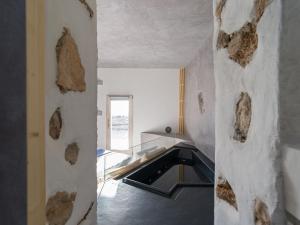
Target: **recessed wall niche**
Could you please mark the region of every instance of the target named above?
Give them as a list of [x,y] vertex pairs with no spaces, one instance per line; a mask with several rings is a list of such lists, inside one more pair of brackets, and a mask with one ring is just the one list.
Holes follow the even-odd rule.
[[248,134],[248,132],[251,122],[252,110],[251,99],[248,93],[244,92],[243,91],[240,95],[240,99],[236,105],[235,117],[234,134],[234,139],[241,142],[242,143],[246,142]]
[[65,225],[71,216],[72,215],[73,207],[73,202],[75,201],[76,197],[76,193],[58,192],[56,194],[48,199],[46,206],[46,217],[49,224],[50,225]]
[[61,37],[58,41],[56,46],[57,64],[57,78],[56,83],[62,93],[66,93],[68,91],[77,91],[82,92],[86,90],[85,75],[85,71],[82,64],[77,46],[74,39],[72,37],[68,28],[65,28]]

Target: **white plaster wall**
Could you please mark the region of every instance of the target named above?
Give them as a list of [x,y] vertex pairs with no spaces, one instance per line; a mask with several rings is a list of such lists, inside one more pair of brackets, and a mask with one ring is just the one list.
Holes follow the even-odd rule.
[[[199,50],[197,55],[193,61],[186,67],[185,94],[185,133],[194,143],[196,147],[202,151],[214,162],[215,140],[215,85],[213,67],[212,34],[211,37],[206,43],[203,48]],[[202,93],[203,101],[203,110],[201,113],[198,97],[200,93]]]
[[300,21],[300,0],[286,0],[282,1],[283,7],[283,14],[282,24],[283,28],[281,40],[280,59],[280,115],[281,127],[280,132],[283,154],[283,165],[286,208],[288,212],[292,214],[300,220],[300,194],[299,190],[300,178],[299,174],[300,168],[300,100],[299,102],[300,96],[300,47],[299,43],[300,37],[300,30],[298,29]]
[[[58,191],[77,192],[77,195],[72,215],[66,225],[76,225],[86,212],[91,202],[95,201],[94,208],[86,221],[83,225],[96,224],[96,145],[97,136],[96,123],[97,64],[96,15],[91,20],[85,8],[79,1],[69,0],[46,0],[46,27],[45,32],[46,40],[46,78],[45,82],[46,100],[45,119],[46,117],[46,185],[47,199]],[[77,44],[83,65],[85,69],[85,78],[87,86],[87,90],[82,93],[69,92],[63,95],[55,85],[57,68],[55,47],[59,38],[61,37],[64,26],[69,28],[71,33]],[[48,122],[52,114],[57,107],[61,107],[63,126],[61,135],[59,140],[54,140],[48,135],[49,131],[49,126]],[[64,160],[64,154],[66,146],[74,141],[77,142],[80,148],[79,156],[76,165],[72,166]],[[87,1],[96,13],[96,1],[92,0]]]
[[[214,21],[214,68],[216,84],[216,177],[224,176],[230,183],[237,197],[238,213],[234,208],[215,197],[215,225],[250,225],[255,224],[253,207],[255,198],[259,198],[266,203],[272,218],[272,224],[280,225],[284,224],[281,207],[280,182],[279,150],[277,144],[279,140],[278,106],[279,102],[279,84],[278,80],[279,72],[279,39],[281,30],[281,0],[273,0],[266,10],[258,25],[257,30],[259,40],[258,47],[250,64],[244,69],[238,64],[228,58],[227,49],[216,50],[216,40],[219,29],[216,17]],[[223,24],[221,28],[226,32],[230,33],[241,28],[250,18],[251,13],[255,0],[228,0],[222,15]],[[235,113],[235,107],[241,92],[247,91],[252,99],[252,119],[247,141],[243,144],[233,140]],[[214,9],[218,1],[214,0]]]
[[299,190],[300,178],[299,174],[300,168],[300,150],[286,145],[284,147],[283,145],[284,153],[283,160],[284,180],[285,194],[286,206],[286,210],[294,216],[299,220],[300,216],[300,197]]
[[149,131],[154,132],[164,132],[165,127],[168,126],[172,127],[173,132],[177,132],[178,127],[179,105],[179,69],[145,69],[123,68],[101,68],[97,70],[99,79],[103,80],[103,85],[98,85],[98,109],[102,111],[102,116],[98,116],[98,147],[102,148],[106,148],[106,132],[105,128],[106,120],[106,101],[107,95],[133,95],[133,145],[138,145],[141,141],[140,137],[141,133]]

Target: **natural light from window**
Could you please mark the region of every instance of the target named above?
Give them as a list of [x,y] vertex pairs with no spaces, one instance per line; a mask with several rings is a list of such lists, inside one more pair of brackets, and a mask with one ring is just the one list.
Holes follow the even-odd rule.
[[113,100],[112,98],[111,103],[111,119],[110,117],[111,125],[110,129],[111,137],[111,149],[116,150],[128,150],[129,148],[129,99]]

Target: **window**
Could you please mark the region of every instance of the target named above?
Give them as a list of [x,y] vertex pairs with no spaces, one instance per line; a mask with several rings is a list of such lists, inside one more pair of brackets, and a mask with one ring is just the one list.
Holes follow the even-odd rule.
[[128,150],[132,145],[132,96],[108,96],[107,107],[107,149],[114,150]]

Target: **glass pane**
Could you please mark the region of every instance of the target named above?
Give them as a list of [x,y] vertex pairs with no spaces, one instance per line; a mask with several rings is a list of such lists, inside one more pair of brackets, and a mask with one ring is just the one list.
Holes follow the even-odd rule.
[[111,100],[111,149],[116,150],[128,150],[129,148],[129,100]]

